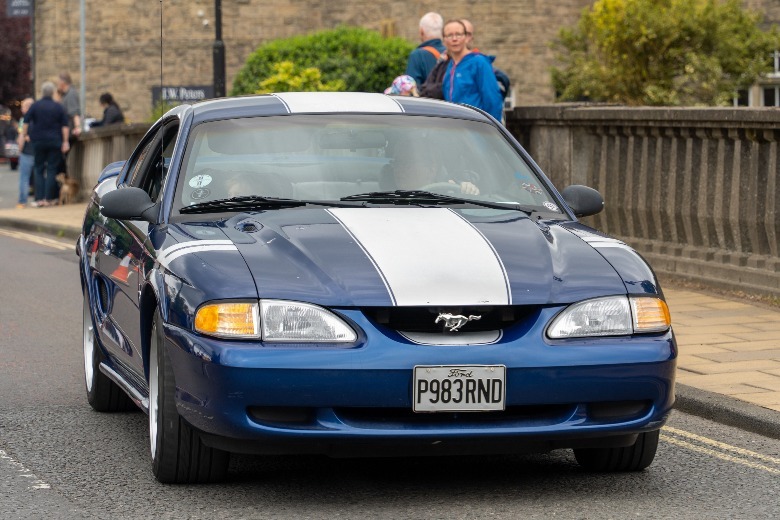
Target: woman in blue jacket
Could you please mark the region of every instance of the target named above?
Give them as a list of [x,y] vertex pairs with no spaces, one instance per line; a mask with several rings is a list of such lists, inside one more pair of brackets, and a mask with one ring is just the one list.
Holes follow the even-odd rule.
[[442,86],[444,99],[451,102],[467,104],[481,109],[487,112],[499,121],[503,120],[503,102],[492,66],[492,58],[476,52],[471,52],[466,45],[466,28],[460,20],[451,20],[445,23],[443,31],[443,37],[449,59]]

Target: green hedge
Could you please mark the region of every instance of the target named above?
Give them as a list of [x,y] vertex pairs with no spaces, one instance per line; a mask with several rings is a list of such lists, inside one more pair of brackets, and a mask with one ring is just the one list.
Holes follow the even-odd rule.
[[404,73],[409,53],[414,49],[414,45],[400,38],[383,38],[376,32],[354,27],[341,27],[331,30],[269,42],[252,53],[235,78],[230,95],[252,94],[260,90],[260,83],[275,74],[274,65],[287,61],[294,63],[296,67],[317,68],[321,73],[324,84],[343,79],[346,91],[381,92],[390,85],[395,77]]

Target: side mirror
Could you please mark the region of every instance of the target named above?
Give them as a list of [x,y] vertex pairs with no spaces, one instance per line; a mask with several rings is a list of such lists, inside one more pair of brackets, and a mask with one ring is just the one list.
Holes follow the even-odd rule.
[[602,196],[596,189],[581,185],[570,185],[563,189],[561,193],[564,199],[577,217],[594,215],[602,211],[604,207],[604,201]]
[[151,199],[147,192],[137,187],[123,187],[107,193],[100,199],[100,210],[101,214],[108,218],[123,220],[143,220],[153,224],[156,223],[156,212],[157,206]]

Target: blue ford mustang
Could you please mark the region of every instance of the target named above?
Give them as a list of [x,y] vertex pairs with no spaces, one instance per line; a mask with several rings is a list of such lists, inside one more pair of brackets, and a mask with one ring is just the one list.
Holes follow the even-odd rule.
[[673,406],[676,345],[662,291],[651,268],[628,245],[580,224],[576,217],[600,212],[604,199],[590,187],[570,186],[559,193],[509,133],[491,117],[475,109],[432,100],[361,93],[290,93],[209,101],[177,107],[154,124],[127,161],[107,166],[91,196],[78,246],[84,301],[84,364],[89,404],[105,413],[139,407],[148,413],[153,473],[162,482],[215,482],[227,473],[230,452],[352,455],[497,453],[572,448],[580,465],[596,471],[636,471],[653,462],[660,430]]

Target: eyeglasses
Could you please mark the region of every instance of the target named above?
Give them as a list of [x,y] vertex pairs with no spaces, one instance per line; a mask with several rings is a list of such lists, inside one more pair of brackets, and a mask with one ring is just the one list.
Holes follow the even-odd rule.
[[451,33],[453,34],[448,34],[443,36],[444,39],[449,39],[447,40],[455,39],[464,38],[466,34],[462,33]]

